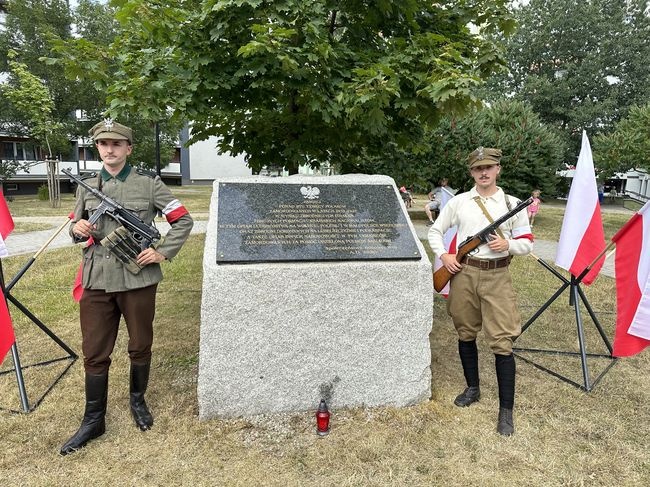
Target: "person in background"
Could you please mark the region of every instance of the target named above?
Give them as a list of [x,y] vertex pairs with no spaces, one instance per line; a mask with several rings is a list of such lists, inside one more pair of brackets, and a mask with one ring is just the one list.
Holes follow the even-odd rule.
[[528,215],[530,226],[532,227],[534,223],[535,218],[541,206],[541,201],[540,197],[541,193],[540,190],[535,189],[531,194],[533,201],[527,208]]
[[611,199],[611,204],[616,204],[616,200],[618,196],[618,192],[617,191],[613,186],[609,193],[610,201]]
[[144,432],[153,426],[153,418],[144,397],[149,381],[157,284],[163,279],[160,263],[174,257],[187,239],[193,226],[193,220],[187,211],[157,175],[128,165],[127,158],[132,152],[133,135],[130,128],[106,118],[91,128],[90,133],[102,160],[102,170],[88,178],[87,182],[150,225],[159,211],[164,215],[171,228],[156,248],[147,248],[137,255],[135,264],[142,269],[134,272],[132,263],[124,264],[105,246],[100,244],[101,240],[122,226],[104,213],[94,225],[88,221],[98,208],[100,201],[83,187],[79,187],[70,233],[75,242],[90,241],[83,250],[82,288],[83,292],[80,302],[80,319],[85,375],[85,411],[79,430],[61,447],[60,454],[67,455],[85,446],[87,442],[104,434],[108,387],[108,372],[121,318],[124,318],[129,337],[128,350],[130,361],[130,409],[137,427]]
[[515,361],[512,352],[513,341],[521,332],[520,316],[508,267],[513,255],[525,255],[532,251],[533,239],[526,212],[522,211],[501,225],[490,241],[480,246],[475,254],[468,256],[460,263],[456,260],[456,255],[448,253],[442,238],[451,226],[457,226],[457,240],[461,242],[480,231],[490,223],[516,206],[520,201],[506,194],[496,185],[501,169],[501,149],[479,147],[468,156],[468,169],[476,184],[470,191],[454,196],[443,208],[428,234],[429,244],[447,270],[454,275],[451,279],[447,307],[458,335],[458,349],[467,386],[463,392],[456,397],[454,404],[460,407],[469,406],[480,399],[478,352],[476,341],[479,331],[483,330],[489,346],[494,354],[499,397],[499,410],[497,422],[497,433],[508,436],[514,433],[513,411],[515,392]]
[[400,194],[401,196],[407,208],[413,207],[412,206],[412,200],[413,200],[411,192],[407,190],[408,189],[404,186],[399,187]]
[[599,184],[597,188],[599,204],[602,205],[603,205],[604,201],[604,186],[601,184]]
[[427,225],[432,225],[435,219],[434,214],[439,211],[442,201],[442,188],[448,186],[448,182],[447,178],[442,178],[439,183],[439,186],[433,189],[428,195],[429,200],[424,208],[428,221]]

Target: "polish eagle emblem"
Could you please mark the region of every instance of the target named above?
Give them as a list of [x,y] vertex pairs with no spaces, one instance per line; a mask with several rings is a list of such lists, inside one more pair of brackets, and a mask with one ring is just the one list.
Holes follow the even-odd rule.
[[320,191],[318,187],[306,186],[304,186],[300,188],[300,190],[301,194],[305,197],[304,198],[313,200],[314,199],[318,199],[320,194]]

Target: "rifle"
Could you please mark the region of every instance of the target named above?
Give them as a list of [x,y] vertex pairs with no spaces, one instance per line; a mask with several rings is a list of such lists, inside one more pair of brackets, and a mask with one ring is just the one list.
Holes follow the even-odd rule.
[[[487,243],[490,235],[496,230],[498,226],[514,216],[533,202],[533,198],[531,197],[526,200],[521,202],[514,208],[478,232],[474,235],[467,237],[458,247],[456,255],[456,261],[460,263],[466,256],[476,249],[482,244]],[[439,293],[449,281],[453,275],[443,266],[433,273],[434,289]]]
[[[110,250],[124,263],[133,266],[139,252],[153,246],[160,240],[161,236],[157,228],[146,223],[136,215],[97,189],[89,185],[80,178],[74,175],[67,168],[61,171],[101,201],[95,212],[89,217],[88,222],[93,225],[105,214],[121,224],[125,228],[119,228],[105,239],[106,243]],[[128,269],[135,273],[139,272],[139,268]]]

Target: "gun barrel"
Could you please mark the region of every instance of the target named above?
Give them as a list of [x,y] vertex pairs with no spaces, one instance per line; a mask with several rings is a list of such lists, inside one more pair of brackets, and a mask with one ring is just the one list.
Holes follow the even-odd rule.
[[158,241],[161,237],[160,233],[157,228],[146,223],[136,215],[97,189],[88,184],[80,178],[74,175],[67,169],[63,169],[62,172],[88,191],[96,198],[100,200],[101,202],[97,209],[93,214],[88,221],[92,224],[96,223],[102,215],[106,214],[131,231],[139,232],[151,243]]

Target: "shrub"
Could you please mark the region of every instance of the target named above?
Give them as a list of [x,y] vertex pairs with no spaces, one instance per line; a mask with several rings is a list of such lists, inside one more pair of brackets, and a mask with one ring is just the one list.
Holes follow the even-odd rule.
[[37,195],[39,200],[42,201],[48,201],[49,199],[49,190],[47,186],[45,185],[41,185],[38,189]]

